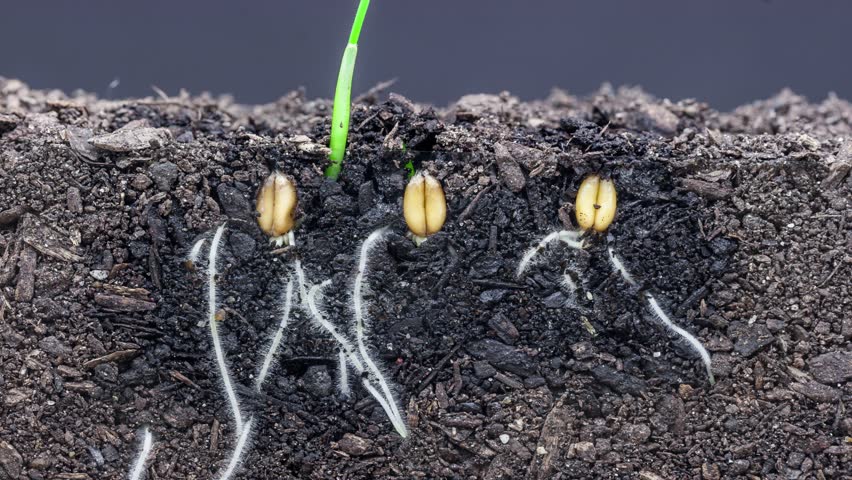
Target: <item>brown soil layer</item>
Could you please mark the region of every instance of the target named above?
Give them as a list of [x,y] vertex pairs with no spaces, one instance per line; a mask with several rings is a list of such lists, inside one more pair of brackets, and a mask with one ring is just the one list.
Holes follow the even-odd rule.
[[[398,96],[366,96],[354,106],[348,158],[339,183],[323,180],[331,103],[293,93],[272,104],[246,108],[225,98],[179,96],[117,101],[31,90],[18,81],[0,81],[0,479],[119,479],[125,476],[138,445],[137,431],[148,424],[157,436],[149,479],[212,479],[233,443],[233,426],[216,374],[205,322],[204,279],[183,264],[191,244],[227,220],[218,285],[226,317],[220,328],[244,404],[259,420],[241,478],[465,478],[507,479],[592,478],[845,478],[852,473],[852,299],[852,178],[852,104],[833,97],[815,105],[789,92],[723,114],[695,101],[664,102],[635,89],[603,90],[585,99],[556,92],[545,101],[524,103],[507,94],[467,96],[445,110],[418,105]],[[359,387],[349,401],[336,397],[336,346],[301,313],[291,325],[274,374],[262,395],[251,391],[252,379],[278,317],[291,259],[300,255],[312,280],[333,279],[326,301],[331,318],[344,328],[352,321],[346,306],[357,246],[373,229],[389,225],[392,234],[371,263],[371,340],[399,392],[413,435],[406,441],[396,435],[379,406]],[[597,170],[614,178],[619,190],[619,216],[610,231],[581,253],[554,246],[545,261],[520,280],[513,274],[522,252],[555,228],[573,228],[572,201],[581,178]],[[300,195],[298,247],[276,251],[258,229],[253,218],[254,193],[273,165],[295,177]],[[405,236],[401,200],[407,158],[444,182],[450,212],[445,229],[417,249]],[[711,351],[717,384],[710,386],[697,356],[652,318],[637,293],[612,272],[606,248],[613,247],[647,290]],[[582,280],[582,294],[575,300],[558,283],[566,268]]]

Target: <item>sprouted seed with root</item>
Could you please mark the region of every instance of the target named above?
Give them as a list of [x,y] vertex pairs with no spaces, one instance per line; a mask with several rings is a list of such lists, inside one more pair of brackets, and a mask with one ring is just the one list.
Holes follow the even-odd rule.
[[[610,180],[602,180],[596,175],[591,175],[583,181],[577,194],[576,207],[577,220],[583,230],[593,229],[600,234],[608,228],[615,216],[616,204],[616,193],[614,183]],[[664,311],[655,297],[651,293],[643,292],[642,297],[653,316],[661,321],[666,329],[686,340],[691,347],[700,357],[705,367],[710,385],[715,383],[710,356],[706,349],[695,336],[675,324]],[[537,244],[526,251],[518,264],[517,277],[521,277],[538,256],[550,243],[559,240],[573,248],[580,249],[584,248],[584,242],[581,238],[582,233],[562,230],[548,234]],[[639,284],[629,272],[613,248],[609,247],[607,251],[609,261],[614,271],[618,273],[631,290],[635,291],[639,290]],[[578,289],[577,284],[568,272],[564,272],[561,284],[572,293]]]
[[403,199],[403,215],[413,241],[418,246],[427,240],[427,238],[441,230],[446,220],[447,208],[445,195],[441,183],[427,172],[420,172],[413,176],[405,188]]

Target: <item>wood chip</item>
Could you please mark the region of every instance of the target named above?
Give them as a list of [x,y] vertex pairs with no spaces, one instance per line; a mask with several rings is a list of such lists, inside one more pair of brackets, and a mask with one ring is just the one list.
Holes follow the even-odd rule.
[[69,238],[65,235],[59,233],[34,215],[30,214],[24,214],[20,228],[22,240],[43,254],[47,255],[62,261],[71,262],[82,262],[83,258],[76,253],[76,249]]
[[89,139],[89,143],[99,149],[119,153],[124,153],[160,147],[167,144],[171,141],[171,134],[166,128],[156,128],[145,126],[139,122],[131,122],[125,126],[111,133],[95,136]]
[[140,350],[132,349],[124,350],[112,352],[108,354],[88,361],[83,364],[83,369],[90,369],[104,363],[118,363],[133,359],[141,353]]
[[9,284],[14,279],[17,268],[17,262],[20,252],[23,247],[23,242],[19,240],[8,243],[2,257],[0,257],[0,287]]
[[130,312],[149,311],[154,310],[157,306],[155,302],[146,300],[118,295],[103,293],[96,293],[94,299],[97,304],[110,310],[126,312]]
[[841,185],[844,179],[852,170],[852,141],[847,140],[841,148],[836,158],[830,164],[828,175],[822,180],[821,187],[824,189],[836,189]]
[[520,381],[516,380],[501,372],[497,372],[494,376],[495,379],[508,386],[514,389],[523,389],[523,385]]
[[200,391],[200,387],[194,382],[180,372],[176,370],[171,370],[169,373],[172,378],[193,388]]
[[84,381],[80,382],[65,382],[65,389],[70,391],[82,393],[89,394],[93,393],[97,387],[96,383],[89,381]]
[[35,250],[28,246],[24,246],[21,251],[18,260],[18,267],[19,271],[15,294],[15,300],[18,302],[29,302],[33,299],[34,291],[35,271],[37,263],[37,255]]
[[734,192],[731,188],[714,183],[695,179],[685,179],[680,179],[681,187],[684,190],[696,193],[700,196],[713,200],[720,200],[728,197]]
[[[136,288],[96,282],[94,286],[118,295],[135,297],[145,299],[147,300],[151,292],[144,288]],[[130,265],[128,264],[120,264],[123,265]]]
[[552,478],[553,473],[554,461],[561,458],[561,452],[566,441],[571,438],[573,431],[571,423],[572,415],[571,408],[564,405],[567,394],[561,397],[545,418],[537,444],[536,451],[542,450],[546,452],[542,455],[537,455],[532,458],[528,471],[527,479],[543,479]]

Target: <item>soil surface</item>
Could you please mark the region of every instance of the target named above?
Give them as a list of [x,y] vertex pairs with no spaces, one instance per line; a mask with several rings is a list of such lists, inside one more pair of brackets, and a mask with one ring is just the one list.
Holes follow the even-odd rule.
[[[790,92],[722,114],[697,101],[668,102],[634,89],[604,89],[585,99],[555,91],[547,100],[525,103],[507,94],[466,96],[444,110],[421,105],[376,91],[356,100],[344,172],[337,184],[323,179],[331,103],[294,92],[271,104],[248,107],[224,98],[180,96],[117,101],[31,89],[17,80],[0,80],[0,479],[124,479],[137,449],[140,428],[148,425],[156,435],[148,479],[213,479],[234,442],[231,416],[218,379],[208,334],[203,272],[186,268],[185,258],[192,244],[226,221],[218,284],[224,318],[220,330],[243,403],[258,421],[240,479],[397,478],[401,479],[702,478],[850,478],[852,471],[852,104],[832,96],[816,105]],[[349,400],[338,397],[336,345],[300,311],[290,325],[274,373],[260,395],[250,387],[278,320],[293,258],[301,257],[311,281],[333,280],[324,300],[332,320],[346,330],[353,320],[348,305],[357,246],[371,231],[387,225],[392,233],[370,262],[371,341],[396,386],[413,434],[406,441],[397,436],[380,407],[356,384]],[[591,237],[584,252],[555,246],[521,279],[514,272],[522,253],[555,229],[574,228],[573,202],[581,178],[592,171],[614,177],[619,193],[618,217],[607,235]],[[274,166],[295,177],[300,195],[297,247],[275,248],[258,228],[253,215],[255,190]],[[418,248],[406,236],[400,206],[408,161],[443,181],[449,214],[445,228]],[[677,323],[696,335],[710,350],[717,383],[710,386],[699,358],[652,317],[640,295],[651,290]],[[607,249],[612,247],[642,286],[631,289],[609,265]],[[559,284],[566,270],[580,283],[576,294]]]

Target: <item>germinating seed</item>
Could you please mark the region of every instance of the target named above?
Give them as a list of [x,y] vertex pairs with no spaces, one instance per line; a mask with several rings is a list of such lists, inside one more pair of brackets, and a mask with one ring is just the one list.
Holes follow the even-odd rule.
[[294,227],[297,201],[297,194],[294,181],[282,173],[275,171],[270,174],[259,191],[257,197],[256,208],[258,215],[257,221],[262,231],[279,244],[284,243],[286,236]]
[[590,175],[584,179],[578,190],[575,205],[575,212],[578,224],[582,230],[593,229],[598,232],[603,232],[610,226],[614,219],[617,206],[617,196],[614,182],[610,179],[602,179],[597,175]]
[[447,206],[443,189],[439,181],[427,173],[417,173],[406,186],[403,199],[403,211],[406,224],[418,243],[423,241],[429,236],[441,230],[446,219]]

